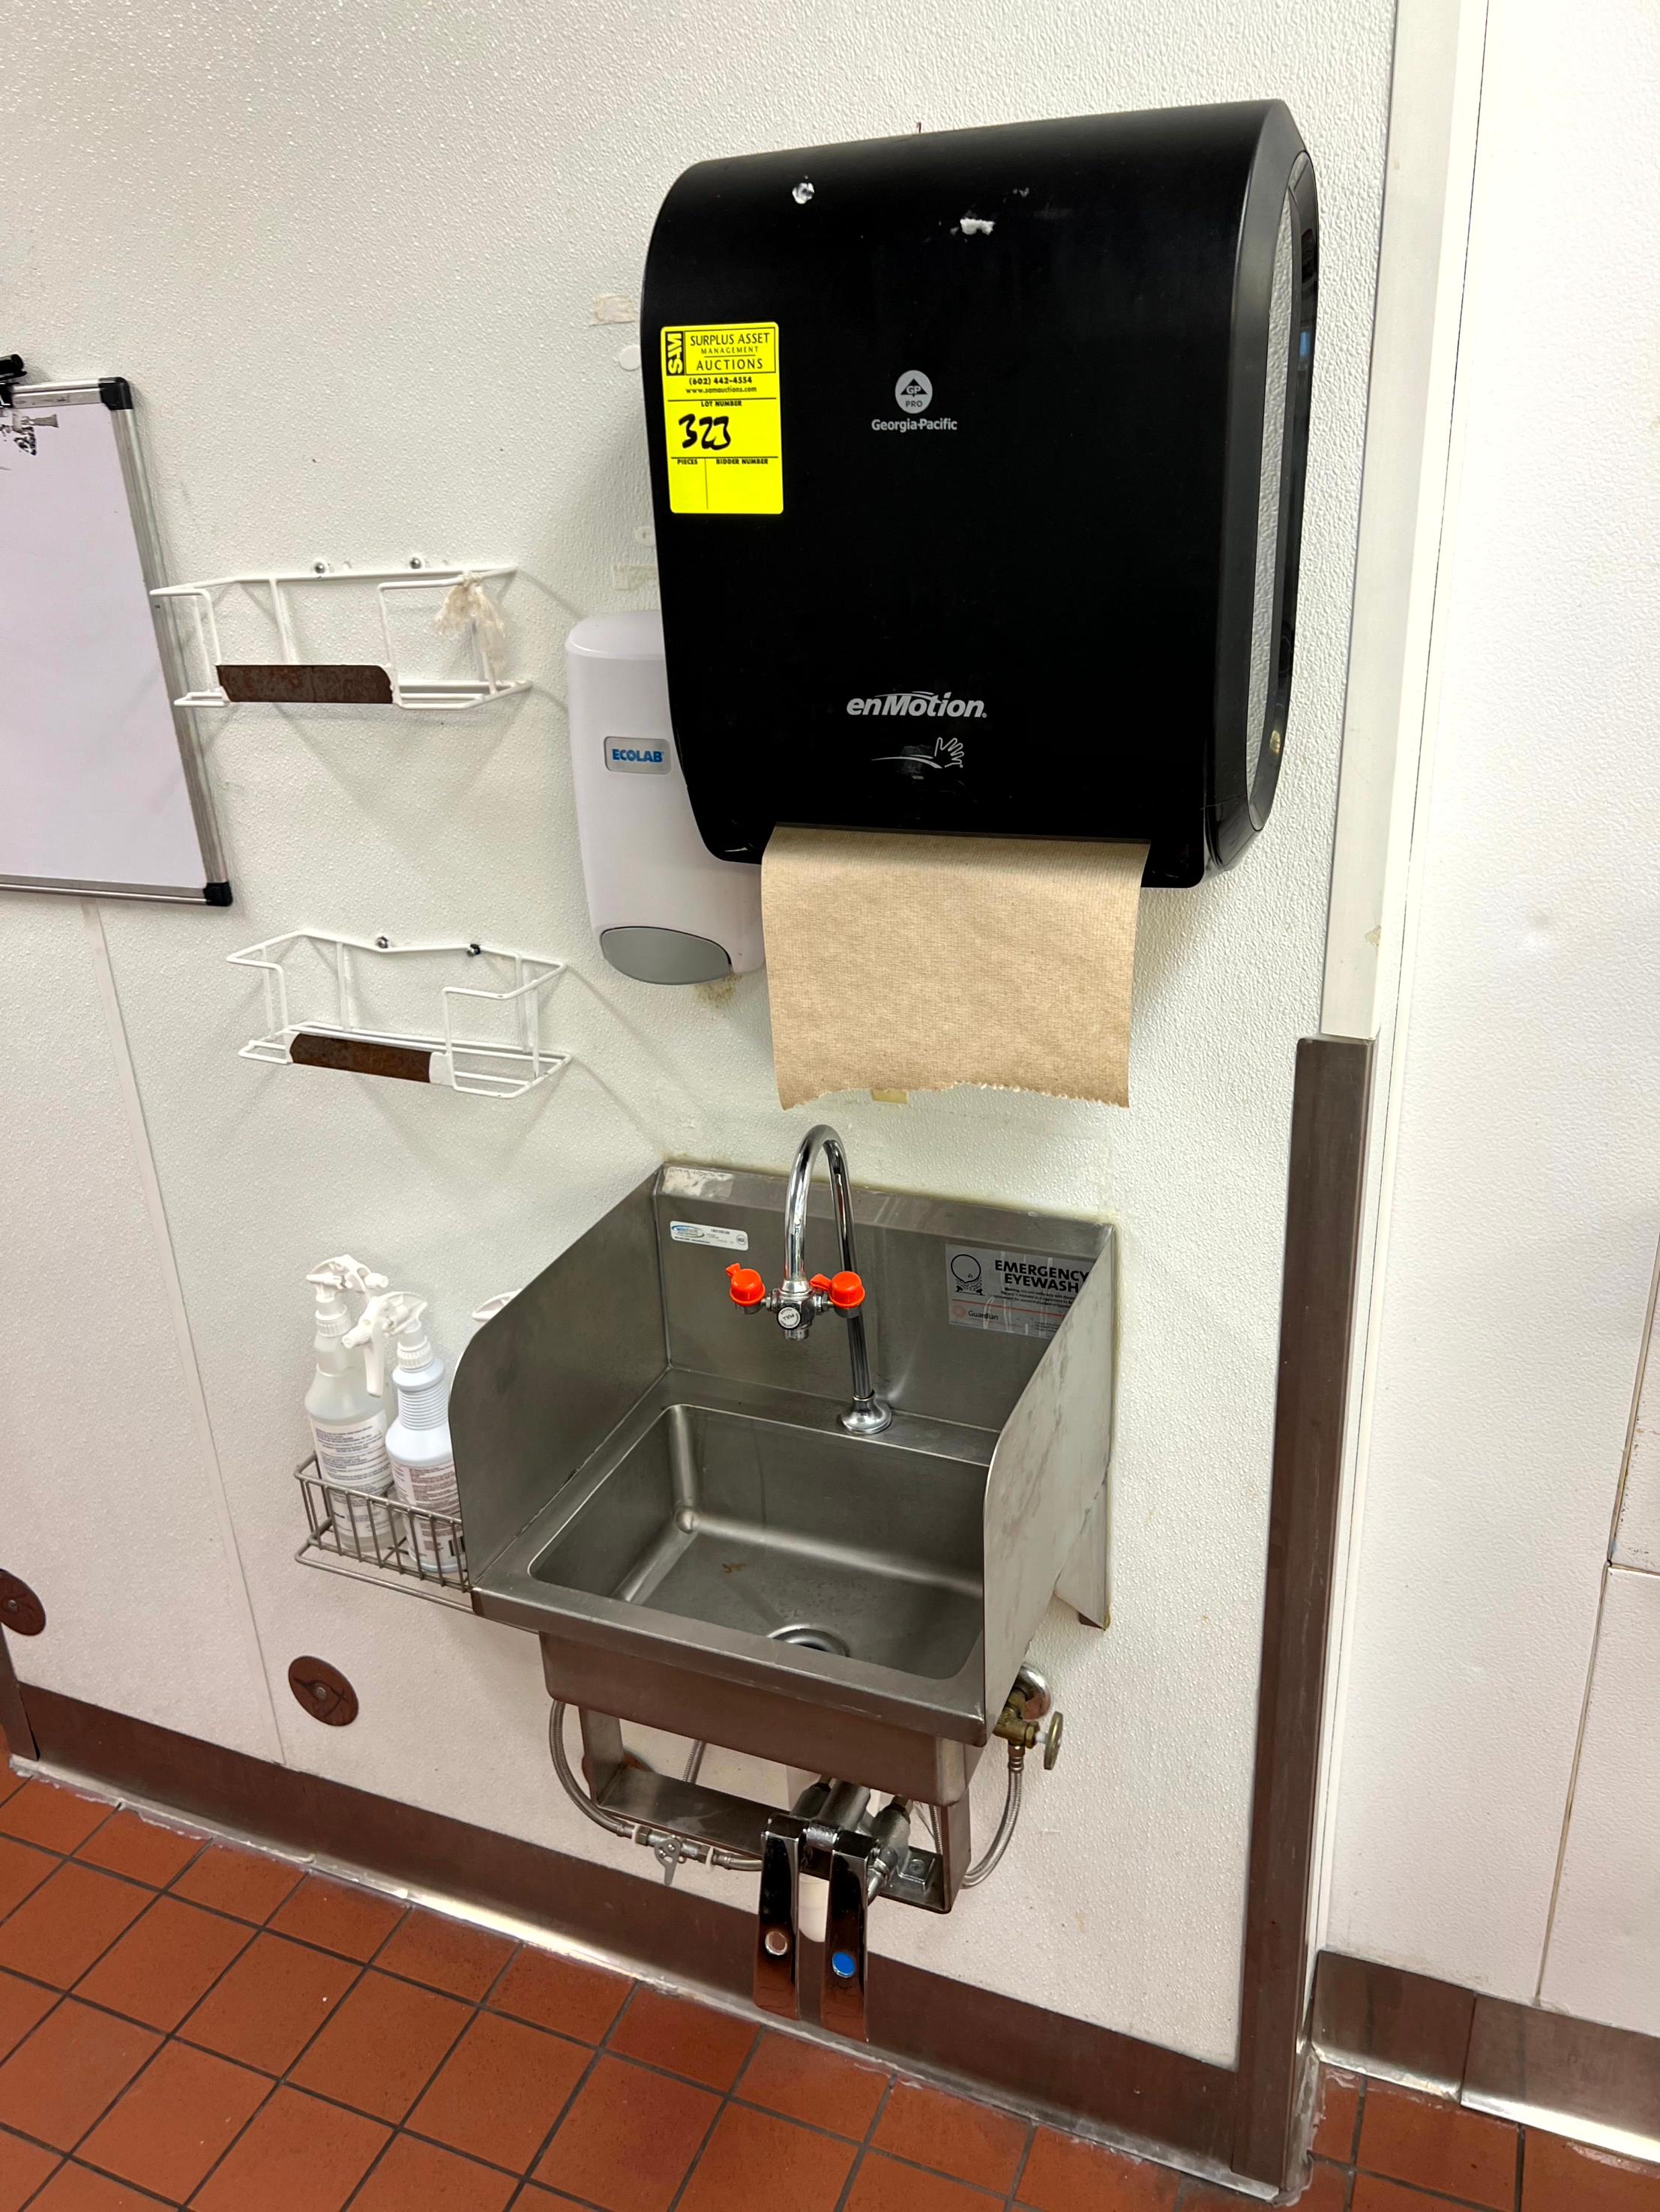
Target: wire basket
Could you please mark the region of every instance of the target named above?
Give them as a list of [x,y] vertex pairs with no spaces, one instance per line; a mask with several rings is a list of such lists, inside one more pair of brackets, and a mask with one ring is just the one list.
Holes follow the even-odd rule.
[[[542,1032],[548,994],[564,963],[475,941],[393,943],[385,936],[372,941],[301,928],[234,951],[227,962],[262,971],[269,1030],[240,1048],[240,1056],[271,1064],[293,1065],[291,1047],[301,1036],[402,1047],[430,1056],[432,1080],[464,1094],[513,1099],[541,1085],[567,1065],[569,1055],[549,1046]],[[447,968],[477,980],[466,982],[441,981]]]
[[369,1492],[324,1480],[313,1455],[295,1470],[304,1503],[308,1534],[295,1557],[301,1564],[398,1589],[470,1611],[470,1586],[462,1523],[458,1516],[407,1504],[393,1494]]

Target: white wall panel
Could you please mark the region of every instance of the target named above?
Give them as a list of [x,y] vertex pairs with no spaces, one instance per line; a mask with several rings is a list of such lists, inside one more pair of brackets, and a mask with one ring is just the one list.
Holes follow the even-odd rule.
[[1660,191],[1660,16],[1639,0],[1568,13],[1539,0],[1495,0],[1490,17],[1458,386],[1459,463],[1442,551],[1433,786],[1420,795],[1415,941],[1356,1577],[1328,1941],[1335,1947],[1528,2001],[1535,1992],[1660,1221],[1653,1101],[1660,1093],[1660,750],[1651,742],[1660,653],[1652,604],[1660,525],[1654,490],[1653,336],[1660,293],[1651,213]]
[[8,1639],[20,1679],[269,1757],[275,1748],[271,1711],[234,1558],[227,1555],[185,1356],[169,1311],[165,1255],[146,1204],[141,1146],[123,1096],[118,1042],[106,1026],[93,947],[78,900],[0,892],[0,1031],[10,1042],[0,1088],[0,1309],[5,1315],[3,1373],[0,1375],[0,1562],[34,1587],[48,1613],[43,1635]]
[[[1389,0],[1342,0],[1314,17],[1290,0],[1022,0],[994,10],[961,0],[885,12],[841,0],[791,12],[753,0],[540,10],[488,0],[456,10],[386,0],[237,10],[170,0],[138,12],[64,0],[48,41],[15,41],[1,88],[9,166],[31,180],[27,209],[0,234],[0,283],[43,374],[125,372],[146,397],[162,509],[180,575],[319,558],[517,560],[506,610],[532,696],[456,719],[246,708],[217,722],[210,751],[239,903],[228,915],[112,911],[109,936],[221,1455],[291,1759],[313,1769],[587,1852],[605,1846],[554,1800],[532,1641],[298,1570],[290,1468],[302,1449],[308,1263],[345,1246],[428,1294],[452,1358],[472,1303],[524,1279],[665,1153],[781,1167],[812,1115],[776,1110],[763,976],[722,994],[653,992],[605,969],[586,927],[559,696],[562,636],[576,615],[619,603],[610,576],[649,518],[638,377],[618,364],[623,331],[591,322],[596,293],[635,293],[655,206],[682,166],[710,154],[1039,115],[1283,94],[1319,163],[1324,268],[1293,722],[1274,825],[1242,867],[1192,893],[1151,897],[1140,943],[1131,1111],[967,1091],[896,1108],[833,1102],[862,1180],[1116,1218],[1124,1255],[1113,1630],[1104,1638],[1057,1613],[1043,1642],[1071,1718],[1066,1760],[1037,1784],[1006,1876],[946,1922],[887,1914],[879,1940],[952,1972],[1222,2062],[1234,2052],[1293,1046],[1317,1014],[1393,12]],[[554,1000],[558,1032],[582,1064],[518,1106],[238,1061],[258,1001],[226,951],[301,923],[371,935],[477,934],[571,959]],[[332,1734],[286,1704],[280,1669],[305,1649],[336,1658],[365,1692],[358,1725]]]
[[1562,1871],[1541,1996],[1551,2008],[1653,2035],[1660,2033],[1660,1575],[1614,1569],[1609,1574]]

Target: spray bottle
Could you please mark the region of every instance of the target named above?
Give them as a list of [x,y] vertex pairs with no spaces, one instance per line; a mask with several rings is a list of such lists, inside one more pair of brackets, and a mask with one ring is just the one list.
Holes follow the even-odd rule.
[[315,1374],[304,1401],[311,1428],[318,1471],[326,1490],[336,1543],[358,1557],[379,1559],[396,1547],[389,1509],[369,1501],[389,1494],[393,1480],[386,1447],[386,1417],[383,1405],[368,1387],[363,1358],[349,1342],[353,1320],[346,1293],[350,1289],[367,1300],[372,1291],[384,1289],[387,1278],[366,1268],[348,1254],[321,1263],[307,1278],[315,1290]]
[[[395,1354],[392,1377],[399,1410],[385,1438],[396,1493],[404,1504],[458,1519],[460,1509],[447,1417],[447,1385],[444,1365],[436,1354],[423,1324],[428,1303],[396,1291],[368,1298],[361,1319],[344,1341],[366,1346],[367,1387],[378,1395],[385,1389],[386,1346],[390,1343]],[[417,1516],[411,1519],[423,1565],[451,1565],[454,1556],[450,1534]]]
[[319,1474],[325,1481],[384,1492],[392,1486],[386,1445],[386,1419],[384,1407],[368,1383],[363,1355],[353,1348],[353,1318],[346,1294],[350,1289],[368,1301],[372,1291],[384,1291],[388,1279],[365,1267],[348,1254],[319,1263],[306,1278],[315,1291],[315,1375],[303,1401],[311,1425]]

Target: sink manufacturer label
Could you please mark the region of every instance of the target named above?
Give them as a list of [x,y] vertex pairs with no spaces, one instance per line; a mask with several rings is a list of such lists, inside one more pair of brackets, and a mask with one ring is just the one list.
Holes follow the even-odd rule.
[[746,1232],[738,1229],[672,1219],[670,1224],[671,1239],[677,1243],[714,1247],[737,1251],[746,1251],[749,1248],[749,1239]]
[[951,1324],[991,1333],[1049,1338],[1055,1334],[1089,1275],[1092,1263],[1077,1257],[1011,1252],[991,1248],[958,1247],[949,1249],[946,1259],[948,1316]]

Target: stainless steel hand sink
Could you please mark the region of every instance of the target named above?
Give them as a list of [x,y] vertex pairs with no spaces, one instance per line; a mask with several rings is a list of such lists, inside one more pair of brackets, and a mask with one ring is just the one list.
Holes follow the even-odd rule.
[[[563,1702],[946,1807],[961,1798],[1037,1623],[1057,1585],[1087,1616],[1105,1623],[1105,1473],[1110,1441],[1113,1335],[1111,1231],[1098,1224],[857,1188],[854,1198],[876,1378],[894,1419],[879,1435],[846,1433],[847,1351],[837,1323],[799,1343],[731,1306],[723,1267],[735,1249],[769,1261],[781,1237],[781,1180],[739,1171],[669,1166],[621,1202],[478,1333],[459,1365],[450,1410],[476,1609],[538,1634],[549,1691]],[[828,1200],[819,1188],[809,1232],[829,1255]]]

